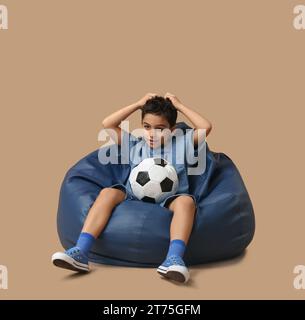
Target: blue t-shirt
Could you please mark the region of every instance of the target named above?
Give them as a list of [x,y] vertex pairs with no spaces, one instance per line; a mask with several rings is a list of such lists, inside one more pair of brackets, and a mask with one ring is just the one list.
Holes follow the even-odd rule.
[[[125,157],[129,157],[129,161],[131,168],[131,170],[143,160],[152,157],[159,157],[164,159],[168,162],[175,168],[179,182],[178,188],[175,194],[189,194],[189,187],[188,174],[203,174],[205,167],[205,149],[206,145],[205,141],[199,142],[197,148],[194,148],[193,140],[194,130],[196,129],[186,129],[185,134],[182,129],[177,129],[172,132],[172,136],[164,146],[160,146],[156,148],[152,148],[148,145],[143,137],[137,137],[123,130],[123,139],[121,145],[121,155]],[[131,195],[133,194],[131,188],[128,178],[126,185],[126,191]],[[161,202],[161,206],[165,203],[168,198]],[[129,150],[124,148],[128,146]]]

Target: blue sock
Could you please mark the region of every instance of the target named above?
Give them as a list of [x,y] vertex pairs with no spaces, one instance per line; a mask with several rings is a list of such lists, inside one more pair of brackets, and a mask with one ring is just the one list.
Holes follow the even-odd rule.
[[182,259],[186,248],[185,242],[184,241],[179,239],[174,239],[176,240],[172,240],[170,243],[169,249],[166,258],[167,258],[172,255],[179,255]]
[[95,240],[95,237],[89,233],[82,232],[79,237],[77,242],[76,246],[80,248],[85,255],[89,255],[88,254]]

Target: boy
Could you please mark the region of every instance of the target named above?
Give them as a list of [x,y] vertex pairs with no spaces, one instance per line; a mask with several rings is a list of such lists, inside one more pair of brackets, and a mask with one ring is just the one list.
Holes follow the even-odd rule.
[[[210,122],[196,112],[183,105],[177,97],[169,93],[162,97],[152,93],[148,93],[140,100],[115,112],[104,119],[102,123],[104,128],[117,144],[122,145],[121,136],[122,130],[119,126],[124,119],[137,110],[142,110],[142,127],[144,131],[143,138],[138,141],[139,145],[132,157],[137,157],[139,151],[147,157],[151,156],[152,151],[158,154],[163,158],[171,157],[179,179],[179,186],[176,194],[165,199],[159,204],[174,212],[170,228],[170,243],[167,255],[164,261],[157,269],[158,273],[167,278],[184,283],[189,280],[189,272],[183,260],[183,256],[192,230],[194,218],[196,211],[196,198],[189,193],[188,181],[185,164],[177,164],[171,150],[165,151],[164,147],[167,143],[166,136],[163,132],[173,132],[175,128],[178,110],[192,122],[194,129],[189,131],[185,136],[177,137],[175,143],[176,150],[181,150],[185,143],[187,148],[192,142],[195,148],[199,146],[199,142],[210,133],[212,126]],[[52,257],[52,261],[56,266],[77,271],[89,271],[88,256],[91,247],[106,225],[111,215],[113,208],[126,199],[134,199],[129,182],[125,185],[116,184],[102,190],[90,209],[78,240],[76,246],[62,253],[57,251]],[[136,165],[132,164],[131,169]]]

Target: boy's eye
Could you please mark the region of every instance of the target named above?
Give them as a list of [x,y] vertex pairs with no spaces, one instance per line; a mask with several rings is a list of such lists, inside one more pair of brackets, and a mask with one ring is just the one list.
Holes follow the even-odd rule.
[[148,125],[144,125],[144,128],[147,129],[150,127]]

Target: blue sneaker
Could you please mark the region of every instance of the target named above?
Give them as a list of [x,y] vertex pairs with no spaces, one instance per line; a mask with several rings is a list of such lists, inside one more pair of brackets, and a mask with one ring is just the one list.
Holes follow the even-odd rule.
[[52,255],[52,261],[55,266],[80,272],[87,272],[89,271],[88,258],[81,250],[81,249],[77,247],[73,247],[63,252],[57,252]]
[[189,280],[190,275],[188,270],[183,260],[180,256],[176,255],[173,255],[169,257],[158,267],[157,272],[163,276],[170,279],[180,282],[185,283]]

